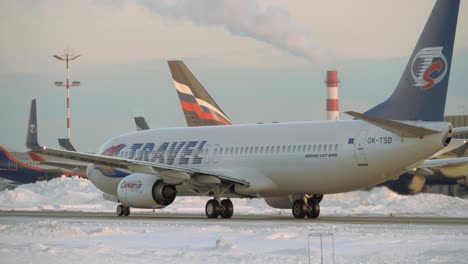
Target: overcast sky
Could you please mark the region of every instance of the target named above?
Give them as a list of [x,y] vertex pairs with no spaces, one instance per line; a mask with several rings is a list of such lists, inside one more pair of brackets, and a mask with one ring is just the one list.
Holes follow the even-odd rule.
[[[65,79],[64,63],[52,58],[52,54],[61,54],[68,45],[71,51],[83,55],[71,64],[71,80],[81,80],[82,87],[72,90],[72,141],[79,149],[92,152],[107,139],[133,129],[132,116],[145,115],[151,127],[184,126],[184,121],[166,64],[167,59],[183,59],[234,122],[242,123],[323,119],[326,93],[323,82],[327,69],[338,69],[341,81],[340,92],[340,111],[349,110],[364,111],[388,97],[397,82],[435,1],[429,0],[356,0],[352,1],[278,0],[203,0],[198,1],[168,0],[90,0],[70,1],[48,0],[31,0],[27,1],[0,1],[0,83],[3,94],[0,98],[0,143],[14,149],[23,150],[29,103],[32,98],[38,99],[40,141],[43,145],[56,146],[56,138],[66,136],[65,90],[53,87],[54,81]],[[455,114],[465,111],[463,105],[468,105],[468,63],[468,4],[463,0],[460,9],[446,113]]]

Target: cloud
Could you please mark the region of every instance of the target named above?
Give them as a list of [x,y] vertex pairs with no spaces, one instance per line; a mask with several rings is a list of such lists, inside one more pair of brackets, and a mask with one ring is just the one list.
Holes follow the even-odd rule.
[[323,64],[326,61],[323,50],[309,41],[310,36],[298,26],[293,23],[290,15],[287,9],[274,7],[271,6],[261,10],[256,0],[202,0],[198,1],[182,0],[163,0],[159,1],[143,0],[137,0],[137,3],[143,6],[152,12],[166,19],[191,21],[195,25],[207,27],[222,27],[233,35],[252,38],[258,41],[269,44],[296,56],[300,56],[310,61]]

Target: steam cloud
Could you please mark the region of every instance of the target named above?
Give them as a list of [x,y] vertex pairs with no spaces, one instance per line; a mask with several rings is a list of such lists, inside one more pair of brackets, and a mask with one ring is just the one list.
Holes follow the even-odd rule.
[[262,42],[268,43],[277,48],[281,49],[298,56],[301,56],[311,61],[319,62],[323,62],[322,52],[318,47],[314,47],[307,39],[307,34],[293,24],[287,10],[281,8],[269,7],[264,10],[260,9],[256,0],[145,0],[137,0],[137,3],[144,6],[156,14],[168,19],[181,19],[190,21],[195,24],[201,26],[221,26],[234,35],[250,37]]

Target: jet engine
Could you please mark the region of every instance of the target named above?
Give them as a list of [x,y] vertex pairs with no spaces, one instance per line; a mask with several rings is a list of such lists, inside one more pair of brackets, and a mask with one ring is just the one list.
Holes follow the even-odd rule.
[[117,197],[121,203],[127,206],[137,208],[163,208],[172,203],[175,199],[177,191],[175,185],[167,184],[162,181],[158,176],[149,174],[139,173],[135,173],[123,178],[118,187],[117,192]]

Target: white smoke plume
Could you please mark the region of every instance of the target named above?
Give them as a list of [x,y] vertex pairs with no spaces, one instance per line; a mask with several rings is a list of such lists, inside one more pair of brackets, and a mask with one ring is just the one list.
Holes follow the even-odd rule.
[[197,25],[201,26],[222,27],[234,35],[250,37],[259,41],[270,44],[275,47],[296,55],[301,56],[313,62],[323,62],[323,53],[318,47],[314,47],[308,40],[307,34],[298,27],[292,23],[291,18],[287,10],[282,8],[271,7],[261,10],[256,0],[145,0],[137,0],[137,2],[163,18],[177,20],[187,20]]

